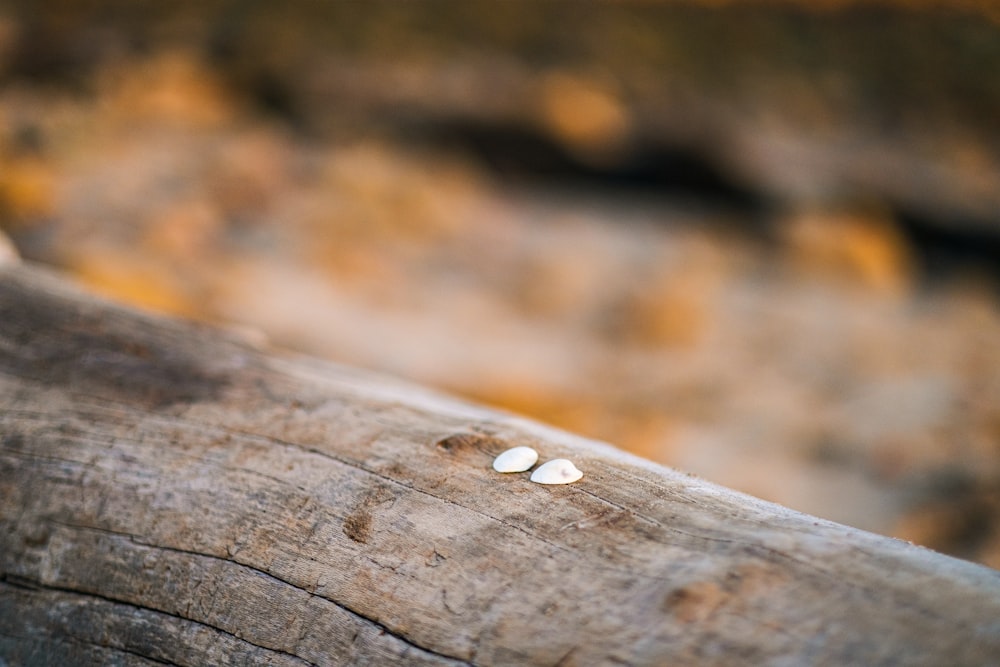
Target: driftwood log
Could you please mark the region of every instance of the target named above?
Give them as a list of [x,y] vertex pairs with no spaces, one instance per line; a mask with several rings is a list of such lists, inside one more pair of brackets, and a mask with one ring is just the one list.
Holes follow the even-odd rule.
[[[88,296],[38,268],[9,260],[0,271],[0,665],[151,664],[207,665],[450,664],[598,665],[608,664],[967,665],[1000,662],[1000,572],[778,507],[543,426],[331,363],[266,352],[215,330],[132,312]],[[571,457],[586,474],[576,485],[544,486],[490,469],[494,455],[515,444],[532,445],[546,458]]]

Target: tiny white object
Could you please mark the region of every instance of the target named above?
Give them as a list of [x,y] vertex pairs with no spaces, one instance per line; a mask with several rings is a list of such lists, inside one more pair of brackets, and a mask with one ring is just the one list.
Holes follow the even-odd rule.
[[542,484],[568,484],[576,481],[582,478],[583,474],[572,462],[566,459],[555,459],[545,463],[533,472],[529,481]]
[[525,446],[519,446],[507,450],[498,455],[494,461],[493,468],[498,472],[505,473],[522,472],[528,470],[537,462],[539,455],[533,448]]

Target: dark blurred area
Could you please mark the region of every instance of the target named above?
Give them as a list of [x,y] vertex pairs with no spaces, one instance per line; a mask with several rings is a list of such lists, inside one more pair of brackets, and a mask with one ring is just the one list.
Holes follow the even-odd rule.
[[1000,8],[993,2],[878,1],[688,2],[139,2],[0,2],[0,226],[25,257],[60,267],[96,291],[150,309],[223,324],[277,345],[395,374],[538,418],[788,506],[1000,567]]

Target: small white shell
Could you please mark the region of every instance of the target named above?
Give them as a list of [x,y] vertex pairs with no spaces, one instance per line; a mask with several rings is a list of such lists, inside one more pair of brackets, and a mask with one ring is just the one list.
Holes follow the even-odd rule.
[[539,455],[533,448],[525,446],[519,446],[507,450],[498,455],[494,461],[493,468],[498,472],[505,473],[522,472],[528,470],[537,462]]
[[566,484],[574,482],[582,478],[583,474],[572,462],[566,459],[555,459],[545,463],[533,472],[530,478],[530,481],[542,484]]

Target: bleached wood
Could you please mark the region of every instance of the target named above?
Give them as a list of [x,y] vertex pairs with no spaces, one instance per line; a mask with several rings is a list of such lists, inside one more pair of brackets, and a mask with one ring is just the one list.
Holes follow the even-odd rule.
[[[974,665],[1000,661],[1000,573],[916,547],[789,511],[583,439],[386,378],[320,361],[257,350],[214,330],[140,314],[98,300],[27,264],[0,265],[0,656],[5,664],[261,664],[790,665]],[[585,475],[566,487],[531,484],[527,474],[498,474],[491,467],[494,456],[514,445],[531,445],[546,459],[569,457]]]

